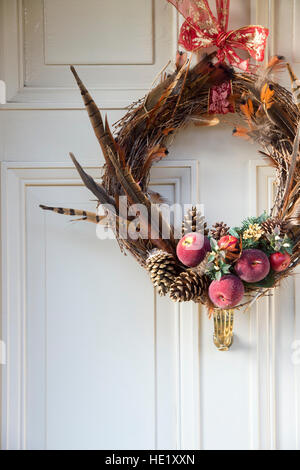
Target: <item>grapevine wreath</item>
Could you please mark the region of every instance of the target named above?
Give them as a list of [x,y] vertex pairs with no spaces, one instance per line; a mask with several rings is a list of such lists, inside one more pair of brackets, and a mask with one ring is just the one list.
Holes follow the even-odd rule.
[[[44,210],[52,210],[61,214],[74,215],[95,223],[106,223],[112,228],[122,251],[129,251],[148,272],[160,295],[168,295],[172,301],[203,303],[215,319],[215,343],[220,350],[227,350],[232,344],[233,310],[248,307],[279,284],[282,279],[290,275],[300,261],[300,168],[299,151],[300,83],[283,57],[274,56],[266,67],[259,68],[237,54],[236,49],[246,50],[257,61],[263,61],[268,30],[259,26],[244,27],[236,31],[227,31],[229,1],[216,0],[217,18],[213,15],[207,0],[168,0],[184,15],[185,21],[181,29],[179,44],[192,54],[178,52],[174,71],[168,74],[162,71],[159,84],[152,88],[147,95],[129,108],[127,113],[115,126],[115,137],[111,131],[106,118],[104,123],[98,108],[73,67],[71,69],[78,85],[92,125],[105,159],[101,185],[86,173],[71,153],[71,157],[84,184],[96,197],[99,205],[105,208],[105,215],[70,209],[41,206]],[[168,148],[175,134],[193,120],[203,127],[217,124],[222,113],[241,121],[232,131],[235,136],[256,141],[261,147],[260,155],[277,171],[277,192],[271,213],[245,219],[240,226],[230,228],[223,222],[217,223],[209,230],[202,214],[194,207],[190,208],[184,217],[181,238],[164,218],[160,209],[163,198],[149,190],[149,174],[152,164],[168,155]],[[144,207],[136,225],[137,236],[122,236],[123,231],[134,219],[121,210],[120,197],[127,196],[128,206],[138,204]],[[274,81],[274,74],[285,67],[289,70],[293,89],[291,93]],[[202,56],[193,67],[190,58],[202,48],[215,45],[218,51]],[[170,236],[164,236],[166,227]]]

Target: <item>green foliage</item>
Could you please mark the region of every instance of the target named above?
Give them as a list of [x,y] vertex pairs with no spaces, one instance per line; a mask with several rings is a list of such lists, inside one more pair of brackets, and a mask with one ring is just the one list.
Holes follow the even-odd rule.
[[243,250],[252,249],[260,249],[268,256],[276,252],[287,253],[291,255],[293,254],[293,242],[288,236],[282,237],[280,235],[280,229],[281,228],[277,227],[272,234],[262,237],[258,240],[252,239],[243,239],[243,234],[251,227],[249,226],[257,224],[260,226],[266,221],[267,221],[269,217],[265,211],[263,214],[258,217],[249,217],[245,219],[242,223],[241,227],[235,227],[230,229],[229,234],[238,238],[242,238],[242,246]]
[[220,250],[219,249],[218,243],[214,238],[210,238],[210,242],[211,246],[213,252],[216,251]]
[[240,238],[240,234],[241,230],[239,227],[233,227],[235,228],[231,228],[229,231],[229,234],[233,236],[238,239]]
[[[244,232],[250,230],[250,234],[255,224],[261,226],[269,217],[265,211],[263,214],[258,217],[247,217],[242,223],[241,227],[234,227],[229,230],[229,234],[239,239],[242,239],[242,250],[253,249],[258,249],[264,252],[268,257],[276,252],[287,253],[291,255],[293,254],[293,241],[286,235],[283,237],[280,232],[280,228],[276,227],[271,235],[267,235],[261,230],[262,236],[257,240],[254,238],[247,238],[249,232],[248,232],[245,240],[243,237]],[[211,279],[216,280],[220,280],[224,275],[233,273],[233,265],[226,263],[226,252],[221,250],[220,249],[217,241],[212,238],[210,240],[212,252],[209,254],[207,272]],[[269,275],[262,281],[255,284],[245,284],[250,287],[267,288],[272,288],[275,284],[275,274],[272,270]]]
[[293,248],[294,244],[293,244],[290,239],[290,245],[288,246],[284,244],[280,251],[284,254],[286,252],[290,255],[292,256],[293,254]]
[[273,271],[271,271],[267,277],[261,281],[257,283],[253,283],[249,284],[250,283],[244,283],[246,287],[253,288],[253,287],[262,288],[272,288],[275,286],[276,278],[275,280],[275,275]]
[[292,240],[286,235],[283,238],[280,234],[280,230],[277,226],[272,234],[270,236],[269,234],[268,239],[269,244],[271,251],[272,249],[271,253],[281,252],[282,254],[287,253],[291,255],[293,254],[293,250],[294,244]]
[[268,240],[264,239],[259,240],[259,244],[258,249],[262,250],[268,257],[272,254],[274,253],[274,251]]
[[226,263],[226,255],[225,251],[221,250],[218,245],[217,241],[212,238],[210,239],[212,251],[208,258],[208,264],[207,268],[209,277],[213,280],[220,280],[225,274],[230,274],[232,266]]
[[[244,220],[243,221],[241,227],[234,227],[229,230],[230,235],[231,235],[239,239],[240,239],[244,232],[249,229],[251,225],[255,225],[256,224],[260,225],[264,222],[269,218],[266,212],[263,213],[263,214],[258,217],[249,217]],[[246,249],[257,248],[259,244],[259,241],[252,240],[248,239],[243,241],[243,248]]]
[[248,230],[249,226],[252,225],[256,224],[260,225],[266,221],[269,217],[265,211],[263,214],[258,217],[249,217],[245,219],[242,223],[242,227],[241,227],[240,231],[243,232],[246,230]]
[[256,241],[253,239],[247,239],[242,241],[243,249],[243,250],[252,249],[260,249],[260,240]]

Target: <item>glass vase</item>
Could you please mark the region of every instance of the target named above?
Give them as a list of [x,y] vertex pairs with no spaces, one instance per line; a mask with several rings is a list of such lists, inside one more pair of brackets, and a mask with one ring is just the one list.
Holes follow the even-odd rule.
[[213,337],[215,345],[219,351],[228,351],[231,346],[232,346],[233,342],[233,337],[234,315],[234,310],[215,310],[213,315],[214,323],[214,335]]

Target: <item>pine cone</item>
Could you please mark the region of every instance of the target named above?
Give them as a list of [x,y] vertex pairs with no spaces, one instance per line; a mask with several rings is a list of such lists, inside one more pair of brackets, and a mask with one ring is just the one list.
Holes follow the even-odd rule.
[[195,267],[190,269],[199,275],[198,276],[202,277],[203,276],[207,273],[208,266],[209,264],[208,260],[211,254],[212,253],[208,252],[202,262]]
[[151,279],[154,286],[158,288],[159,295],[164,296],[168,292],[171,285],[174,281],[178,273],[178,269],[176,261],[172,254],[167,253],[161,250],[153,250],[147,259],[146,264],[147,269],[150,274]]
[[188,210],[186,216],[185,214],[184,219],[182,225],[182,234],[183,236],[188,233],[193,232],[200,232],[206,236],[208,235],[209,231],[207,227],[207,224],[204,217],[199,210],[198,212],[196,207],[192,207],[192,208]]
[[193,299],[195,303],[206,303],[206,302],[208,295],[208,290],[210,285],[212,281],[211,280],[208,276],[205,275],[199,276],[199,273],[198,276],[200,279],[199,284],[200,282],[201,287],[201,291],[199,295]]
[[204,296],[208,288],[209,283],[209,279],[205,276],[200,277],[198,274],[191,270],[188,270],[183,272],[176,278],[175,282],[171,285],[169,293],[171,300],[178,302],[186,302],[192,300],[196,302],[201,302],[202,297]]
[[287,235],[289,231],[287,222],[286,222],[282,220],[278,217],[273,217],[275,218],[270,218],[261,224],[261,226],[265,234],[266,235],[270,234],[271,235],[274,231],[276,227],[280,227],[280,235],[282,236]]
[[228,235],[229,231],[229,227],[223,222],[219,222],[221,223],[216,223],[211,230],[211,234],[214,239],[218,241],[219,240],[224,236]]

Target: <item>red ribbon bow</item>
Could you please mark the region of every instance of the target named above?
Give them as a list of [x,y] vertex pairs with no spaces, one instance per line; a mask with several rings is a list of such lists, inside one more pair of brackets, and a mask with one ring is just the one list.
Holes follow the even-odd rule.
[[249,71],[249,59],[244,60],[236,53],[234,49],[240,49],[245,50],[249,53],[251,57],[257,61],[263,61],[267,38],[269,34],[269,30],[260,26],[248,26],[235,30],[228,31],[228,24],[230,0],[216,0],[217,18],[215,18],[209,6],[208,0],[166,0],[173,4],[184,17],[185,21],[181,28],[179,42],[187,51],[195,51],[199,49],[214,46],[218,47],[218,60],[223,62],[226,58],[231,65],[239,68],[244,71]]

